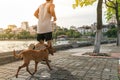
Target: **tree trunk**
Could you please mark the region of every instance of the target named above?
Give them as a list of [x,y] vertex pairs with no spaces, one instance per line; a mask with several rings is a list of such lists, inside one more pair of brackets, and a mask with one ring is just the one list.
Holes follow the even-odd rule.
[[117,41],[116,45],[119,46],[120,46],[120,20],[118,20],[117,23]]
[[95,38],[95,41],[94,45],[95,43],[94,47],[94,51],[92,52],[96,53],[99,53],[100,51],[100,46],[101,40],[102,30],[97,30]]
[[120,46],[120,28],[117,32],[117,46]]
[[102,6],[103,0],[98,0],[97,11],[97,28],[95,41],[94,46],[94,51],[92,52],[97,53],[101,52],[100,51],[100,47],[101,39],[102,29],[101,31],[102,27]]
[[115,11],[116,13],[117,27],[117,41],[116,45],[119,46],[120,46],[120,24],[119,13],[118,14],[119,10],[118,2],[116,1]]

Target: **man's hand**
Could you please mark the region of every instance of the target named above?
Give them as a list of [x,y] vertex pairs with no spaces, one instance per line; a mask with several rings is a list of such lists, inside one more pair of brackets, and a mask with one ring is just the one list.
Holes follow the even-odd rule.
[[57,19],[58,18],[54,17],[53,21],[56,21]]
[[38,9],[34,12],[34,16],[38,19],[38,17],[39,9]]

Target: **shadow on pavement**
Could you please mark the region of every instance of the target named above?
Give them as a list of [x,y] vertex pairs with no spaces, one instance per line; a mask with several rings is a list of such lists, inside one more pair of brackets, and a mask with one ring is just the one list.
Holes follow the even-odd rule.
[[53,70],[51,71],[45,68],[43,69],[38,70],[36,74],[33,76],[29,77],[26,79],[24,80],[79,80],[77,77],[77,76],[71,74],[71,72],[62,68],[54,66],[52,66]]

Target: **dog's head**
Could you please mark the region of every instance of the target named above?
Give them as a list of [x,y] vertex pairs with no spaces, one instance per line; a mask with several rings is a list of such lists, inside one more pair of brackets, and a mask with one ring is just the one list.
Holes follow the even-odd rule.
[[53,47],[47,47],[45,48],[40,50],[40,52],[44,52],[49,54],[54,55],[53,53],[57,52],[56,51]]
[[51,47],[47,47],[47,48],[49,52],[49,54],[53,55],[55,54],[52,54],[56,52],[55,48]]

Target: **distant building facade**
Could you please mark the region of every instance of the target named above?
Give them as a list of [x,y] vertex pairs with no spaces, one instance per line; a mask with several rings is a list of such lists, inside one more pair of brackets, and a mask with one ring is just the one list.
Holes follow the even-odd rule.
[[28,22],[26,21],[22,22],[21,23],[21,28],[24,30],[28,30],[29,26]]
[[77,30],[82,34],[89,33],[87,32],[92,32],[92,28],[89,26],[81,26],[83,27],[78,27]]

